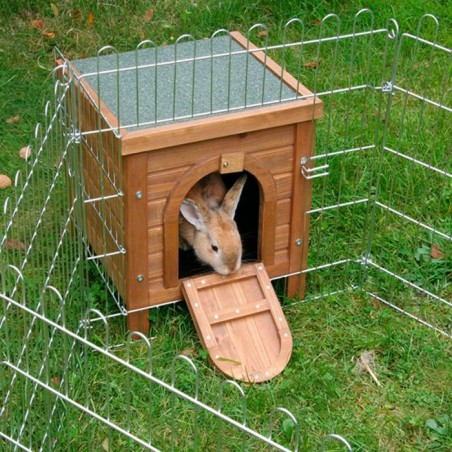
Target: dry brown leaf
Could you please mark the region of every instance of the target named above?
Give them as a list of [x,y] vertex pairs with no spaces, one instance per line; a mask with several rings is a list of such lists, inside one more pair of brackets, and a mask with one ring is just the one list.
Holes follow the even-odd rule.
[[51,39],[54,39],[56,35],[54,32],[48,32],[44,31],[40,34],[43,36]]
[[55,17],[58,17],[59,15],[59,10],[57,6],[53,3],[50,3],[50,6]]
[[31,155],[31,147],[29,146],[24,146],[26,147],[22,147],[19,152],[19,156],[23,159],[27,160]]
[[61,379],[57,376],[50,378],[50,383],[55,386],[59,386],[59,385],[61,381]]
[[25,251],[26,248],[24,243],[17,239],[7,239],[5,243],[5,246],[6,250],[11,250],[9,251],[16,250]]
[[437,244],[433,244],[431,250],[431,257],[434,259],[441,259],[445,257],[445,255],[441,247]]
[[371,302],[372,302],[373,307],[378,310],[379,309],[381,309],[382,305],[381,307],[381,302],[376,298],[372,298]]
[[44,22],[40,19],[33,19],[31,23],[33,27],[37,28],[42,30],[43,28],[44,30],[45,26]]
[[0,174],[0,189],[4,189],[10,186],[12,183],[11,179],[6,175],[2,174]]
[[80,19],[81,15],[81,14],[80,10],[76,9],[71,12],[71,16],[73,20],[76,20]]
[[197,357],[197,353],[195,348],[187,348],[189,349],[185,349],[178,353],[180,354],[178,355],[187,356]]
[[377,385],[377,386],[381,387],[382,386],[376,374],[375,368],[376,366],[376,357],[375,352],[371,350],[372,351],[366,351],[362,352],[358,359],[356,360],[355,373],[361,374],[366,371],[371,377]]
[[319,63],[320,62],[314,61],[310,61],[312,62],[305,63],[304,66],[306,68],[312,69],[316,69],[318,67]]
[[143,17],[143,21],[144,23],[148,23],[152,20],[154,13],[154,8],[150,7],[145,13]]
[[108,437],[106,438],[105,438],[101,445],[104,450],[108,452],[110,451],[109,441]]
[[322,19],[318,18],[317,17],[314,21],[315,25],[320,25],[322,23]]
[[268,34],[267,30],[262,30],[258,32],[258,36],[261,37],[266,37]]
[[18,115],[11,117],[6,120],[7,125],[8,124],[12,124],[16,123],[20,120],[20,116]]
[[90,11],[87,18],[87,22],[88,26],[92,26],[95,20],[95,17],[93,11]]

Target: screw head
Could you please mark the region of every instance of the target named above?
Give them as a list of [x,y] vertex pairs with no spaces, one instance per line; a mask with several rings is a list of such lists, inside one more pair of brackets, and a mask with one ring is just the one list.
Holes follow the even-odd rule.
[[144,281],[144,276],[141,274],[140,273],[137,277],[137,281],[140,283]]
[[135,195],[136,199],[142,199],[143,197],[143,193],[141,191],[137,191]]
[[303,241],[301,238],[299,238],[295,240],[295,245],[299,247],[302,245]]
[[223,163],[223,167],[227,168],[229,166],[229,162],[225,161]]

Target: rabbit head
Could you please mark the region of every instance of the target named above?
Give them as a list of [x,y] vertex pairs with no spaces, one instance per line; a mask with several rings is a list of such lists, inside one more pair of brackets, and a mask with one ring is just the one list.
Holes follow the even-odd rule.
[[234,219],[235,213],[246,179],[246,175],[242,175],[226,193],[221,203],[215,208],[210,207],[213,203],[209,203],[209,199],[197,199],[185,198],[180,208],[184,220],[180,224],[180,238],[192,247],[198,259],[212,267],[218,273],[222,275],[228,275],[237,271],[241,267],[242,247],[242,242]]

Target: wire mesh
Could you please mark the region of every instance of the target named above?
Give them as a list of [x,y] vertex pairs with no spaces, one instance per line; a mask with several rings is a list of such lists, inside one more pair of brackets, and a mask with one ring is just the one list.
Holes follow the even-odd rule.
[[[163,366],[155,366],[151,340],[138,332],[128,333],[123,347],[117,345],[125,335],[123,317],[129,314],[122,301],[124,267],[123,194],[121,147],[113,144],[111,155],[101,151],[125,131],[297,100],[307,95],[287,90],[282,82],[252,73],[253,54],[263,51],[315,93],[324,103],[324,117],[317,125],[316,154],[301,164],[302,175],[313,182],[313,200],[303,220],[311,223],[306,283],[305,302],[346,291],[360,291],[444,334],[450,336],[451,206],[451,142],[442,140],[439,130],[450,130],[451,92],[449,87],[451,50],[437,43],[438,22],[432,15],[423,16],[416,34],[402,33],[393,19],[383,29],[374,28],[372,12],[364,9],[355,16],[351,31],[343,32],[338,15],[327,15],[318,26],[318,36],[306,36],[302,20],[293,19],[284,26],[282,42],[274,44],[265,25],[257,24],[246,35],[259,46],[255,49],[235,49],[224,29],[200,47],[189,34],[181,36],[174,45],[163,50],[150,40],[141,43],[125,57],[108,45],[94,58],[95,70],[79,73],[65,59],[55,71],[55,98],[46,105],[43,123],[37,126],[32,148],[36,156],[15,176],[13,193],[2,206],[5,220],[0,246],[2,288],[0,326],[2,349],[0,368],[0,438],[7,450],[65,450],[75,447],[91,451],[100,444],[107,450],[176,450],[195,449],[260,450],[267,445],[279,450],[297,450],[303,433],[294,414],[279,406],[269,414],[269,427],[261,431],[247,416],[247,396],[237,383],[227,381],[220,386],[218,401],[203,401],[199,390],[205,383],[192,359],[182,355]],[[80,115],[87,97],[98,112],[84,128]],[[94,218],[102,232],[94,246],[86,217]],[[350,443],[335,433],[323,438],[322,448],[334,440],[351,451]],[[289,441],[279,434],[286,415],[294,431]],[[106,102],[115,113],[117,123],[101,115],[101,102]],[[83,79],[94,79],[98,94],[86,91]],[[212,81],[220,71],[222,90],[217,90]],[[202,85],[197,86],[198,73],[207,74]],[[277,96],[271,99],[266,89],[271,85]],[[223,399],[223,392],[234,392],[232,408],[231,397]],[[86,174],[91,174],[94,184],[85,183]],[[131,95],[120,94],[126,85]],[[233,83],[241,84],[232,94]]]

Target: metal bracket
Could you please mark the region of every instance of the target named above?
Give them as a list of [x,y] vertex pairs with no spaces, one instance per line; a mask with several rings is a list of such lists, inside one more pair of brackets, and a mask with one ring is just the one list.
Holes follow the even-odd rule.
[[[309,162],[309,158],[303,157],[300,162],[301,164],[301,173],[304,178],[308,180],[320,177],[328,176],[330,172],[322,170],[328,170],[329,166],[328,164],[312,168],[307,168],[305,165]],[[323,172],[316,174],[312,174],[319,171],[323,171]]]
[[80,130],[76,129],[72,130],[74,131],[69,132],[69,142],[77,144],[79,144],[81,143],[82,135]]
[[387,81],[383,84],[382,88],[382,92],[385,93],[390,94],[394,94],[394,91],[393,84],[391,81]]

